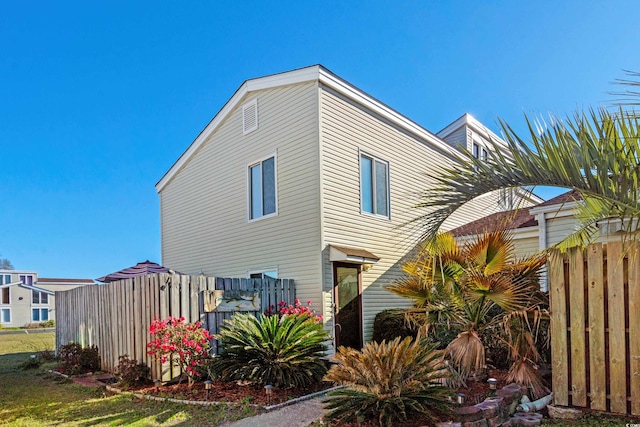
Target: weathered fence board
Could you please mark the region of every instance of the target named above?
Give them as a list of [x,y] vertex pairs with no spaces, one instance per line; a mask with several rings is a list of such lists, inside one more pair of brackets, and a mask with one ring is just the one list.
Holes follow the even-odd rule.
[[[569,285],[570,317],[571,337],[577,336],[584,337],[585,333],[584,302],[584,264],[582,250],[574,249],[571,254],[575,257],[575,262],[570,264],[569,275]],[[587,405],[586,358],[586,348],[584,339],[571,339],[571,373],[572,383],[571,388],[572,392],[571,396],[573,405],[583,407]]]
[[590,245],[585,251],[573,250],[565,257],[553,253],[549,261],[553,385],[554,403],[561,405],[571,405],[597,410],[640,415],[640,258],[640,245],[630,242],[611,242]]
[[[164,319],[170,316],[183,317],[190,322],[200,321],[212,334],[218,333],[223,320],[232,318],[233,312],[205,313],[201,299],[202,291],[217,289],[251,290],[261,293],[261,311],[249,312],[256,315],[266,310],[270,305],[282,300],[292,304],[295,297],[295,285],[292,279],[226,279],[198,276],[156,274],[137,277],[94,287],[79,287],[71,290],[56,293],[56,348],[73,341],[83,346],[96,345],[100,353],[103,370],[113,372],[117,366],[119,356],[124,355],[147,364],[151,369],[152,377],[168,380],[180,374],[178,369],[167,364],[163,365],[147,353],[146,345],[151,339],[149,327],[154,318]],[[218,350],[214,340],[213,349]]]

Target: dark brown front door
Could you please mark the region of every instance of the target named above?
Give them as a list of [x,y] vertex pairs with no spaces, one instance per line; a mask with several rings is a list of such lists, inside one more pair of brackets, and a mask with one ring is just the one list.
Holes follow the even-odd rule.
[[362,301],[361,294],[360,265],[356,264],[340,263],[333,263],[335,314],[335,328],[336,346],[344,346],[358,349],[362,349]]

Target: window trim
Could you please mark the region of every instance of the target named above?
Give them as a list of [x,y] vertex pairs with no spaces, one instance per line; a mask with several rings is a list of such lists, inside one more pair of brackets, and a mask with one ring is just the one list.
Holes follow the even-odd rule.
[[[278,175],[277,171],[278,169],[277,152],[247,164],[246,169],[247,189],[247,221],[249,223],[277,216],[279,212],[278,205]],[[275,210],[274,212],[267,214],[263,214],[252,219],[252,189],[251,168],[258,165],[272,158],[274,161],[274,188]],[[262,205],[262,212],[264,212],[264,206]],[[264,186],[262,186],[262,190],[264,190]]]
[[[390,184],[390,162],[379,157],[372,155],[365,151],[359,149],[358,165],[359,171],[360,201],[360,213],[364,215],[391,220],[391,207]],[[383,214],[376,213],[376,199],[375,195],[376,191],[375,174],[375,164],[377,161],[386,165],[386,191],[387,213]],[[373,212],[369,212],[363,209],[364,191],[362,172],[362,159],[364,156],[372,161],[372,200]]]
[[[51,319],[49,314],[50,312],[51,311],[49,307],[41,307],[35,306],[37,307],[32,307],[31,312],[31,321],[34,322],[45,322]],[[39,318],[38,320],[34,319],[34,310],[38,310]],[[47,315],[47,319],[42,320],[42,313],[46,310]]]
[[262,275],[261,279],[264,279],[264,273],[270,272],[274,272],[276,273],[276,277],[272,279],[278,279],[279,273],[278,267],[273,267],[275,268],[267,268],[255,270],[251,270],[247,271],[247,278],[251,278],[251,275],[260,274]]
[[[2,308],[4,308],[11,305],[12,295],[11,286],[7,286],[0,288],[0,306]],[[4,289],[7,289],[9,293],[9,298],[7,303],[3,303],[2,300],[2,295],[1,293],[4,293]]]
[[[49,296],[46,292],[40,291],[31,290],[32,295],[31,296],[31,306],[40,308],[43,307],[50,307]],[[42,300],[42,294],[47,295],[47,302],[45,303],[41,302]],[[34,301],[34,294],[37,293],[38,295],[38,302],[36,303],[32,302]]]
[[[0,309],[0,324],[12,324],[12,307],[8,306],[1,306]],[[9,314],[9,320],[10,321],[6,322],[3,321],[2,310],[7,310]]]

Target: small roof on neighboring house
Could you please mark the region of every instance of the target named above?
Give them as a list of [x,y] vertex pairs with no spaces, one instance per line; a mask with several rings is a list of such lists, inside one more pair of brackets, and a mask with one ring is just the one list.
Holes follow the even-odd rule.
[[495,213],[456,228],[449,232],[457,237],[481,234],[488,231],[493,231],[497,229],[501,229],[513,230],[522,228],[539,226],[535,216],[530,213],[531,209],[548,206],[559,205],[576,201],[583,199],[577,190],[571,190],[534,206],[520,209]]
[[330,261],[343,261],[347,262],[373,264],[378,262],[380,258],[370,252],[363,249],[354,248],[332,245],[330,245]]
[[96,279],[97,281],[107,283],[115,281],[149,274],[162,273],[174,273],[174,271],[168,268],[153,262],[146,260],[146,261],[138,263],[134,266],[127,268],[118,271]]

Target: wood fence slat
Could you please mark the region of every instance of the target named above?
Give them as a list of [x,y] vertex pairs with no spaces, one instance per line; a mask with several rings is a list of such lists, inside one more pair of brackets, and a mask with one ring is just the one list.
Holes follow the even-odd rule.
[[604,272],[603,267],[604,259],[602,243],[596,243],[587,248],[588,279],[589,343],[590,387],[591,409],[606,411],[606,404],[605,350],[604,287]]
[[587,399],[586,356],[585,333],[584,298],[584,268],[583,253],[582,249],[576,248],[570,251],[569,286],[570,320],[571,331],[570,335],[571,339],[571,374],[572,382],[571,387],[572,405],[576,406],[587,407]]
[[610,380],[610,399],[611,411],[617,413],[626,413],[627,408],[626,389],[626,353],[624,283],[622,249],[622,242],[609,242],[607,246],[608,314],[609,344],[608,342],[609,352]]
[[551,346],[552,368],[553,376],[552,383],[552,387],[554,391],[554,403],[558,405],[568,405],[568,373],[567,350],[567,339],[566,298],[564,278],[564,259],[559,253],[553,252],[550,257],[549,274],[549,292],[551,311],[551,320],[550,324],[551,334]]
[[628,269],[629,326],[630,379],[631,414],[640,415],[640,244],[636,242],[632,246],[632,250],[629,252]]

